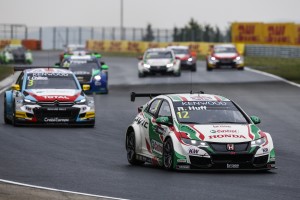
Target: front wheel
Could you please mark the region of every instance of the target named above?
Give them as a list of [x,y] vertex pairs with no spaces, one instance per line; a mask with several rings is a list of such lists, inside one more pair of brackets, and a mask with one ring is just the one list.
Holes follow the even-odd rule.
[[127,158],[128,162],[132,165],[140,165],[144,164],[144,162],[136,159],[135,142],[135,136],[134,132],[129,132],[126,136],[126,144]]
[[181,70],[176,71],[178,72],[174,72],[174,76],[178,77],[181,76]]
[[193,72],[197,71],[197,67],[196,63],[192,65],[191,70]]
[[164,143],[163,148],[163,165],[165,169],[169,170],[173,170],[174,156],[174,152],[173,143],[171,139],[172,138],[168,138]]

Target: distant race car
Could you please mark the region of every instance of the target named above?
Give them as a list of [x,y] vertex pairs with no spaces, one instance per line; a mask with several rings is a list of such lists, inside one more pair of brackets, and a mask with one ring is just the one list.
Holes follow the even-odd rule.
[[102,56],[102,55],[96,52],[93,52],[86,49],[85,45],[74,44],[70,44],[65,47],[64,51],[60,53],[60,61],[61,63],[64,58],[67,58],[74,55],[77,56],[81,56],[90,55],[100,59]]
[[81,85],[85,84],[89,84],[90,85],[90,89],[84,92],[89,93],[99,93],[106,94],[109,92],[108,85],[108,71],[109,67],[103,62],[100,62],[98,58],[97,58],[93,56],[87,55],[85,56],[71,56],[63,59],[62,63],[59,65],[62,67],[70,69],[76,76]]
[[232,44],[219,44],[213,46],[211,52],[206,58],[206,62],[207,70],[210,71],[214,69],[215,68],[219,68],[223,66],[229,66],[233,68],[238,68],[236,69],[243,70],[244,68],[244,60],[243,56],[238,53],[235,46]]
[[181,74],[180,60],[177,58],[172,50],[164,48],[151,48],[146,51],[143,56],[139,58],[141,60],[138,64],[138,76],[140,77],[144,77],[147,75],[160,73],[161,74],[172,74],[175,76],[180,76]]
[[169,46],[166,48],[173,50],[175,54],[176,57],[180,57],[179,58],[181,62],[181,67],[182,69],[186,68],[191,70],[192,71],[196,71],[197,69],[197,58],[195,52],[192,52],[190,51],[188,46]]
[[138,108],[139,112],[132,123],[126,131],[125,142],[128,162],[133,165],[140,165],[146,162],[155,165],[162,166],[167,169],[185,170],[204,169],[238,169],[269,170],[275,168],[275,153],[272,139],[270,134],[262,131],[255,125],[260,123],[260,119],[254,115],[250,117],[234,102],[222,96],[210,94],[196,93],[198,94],[167,94],[163,95],[155,94],[138,94],[132,93],[131,100],[134,101],[135,97],[155,97],[144,105]]
[[20,44],[21,45],[13,44],[9,44],[11,45],[7,45],[0,53],[0,63],[8,64],[9,63],[15,63],[30,64],[34,61],[33,60],[32,54],[30,50],[28,50]]
[[5,123],[10,123],[14,125],[26,125],[41,124],[45,125],[56,124],[75,125],[82,126],[93,127],[95,123],[95,116],[94,99],[85,95],[83,91],[88,90],[90,85],[83,85],[83,90],[74,74],[70,71],[65,69],[47,68],[34,68],[32,69],[26,69],[21,73],[12,89],[6,91],[4,97],[4,119]]

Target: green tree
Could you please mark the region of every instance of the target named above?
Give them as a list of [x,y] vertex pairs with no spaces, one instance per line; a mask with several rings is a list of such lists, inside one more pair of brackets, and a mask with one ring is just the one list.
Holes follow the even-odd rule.
[[145,41],[153,41],[155,39],[152,28],[151,24],[148,24],[146,29],[146,33],[143,37],[142,40]]

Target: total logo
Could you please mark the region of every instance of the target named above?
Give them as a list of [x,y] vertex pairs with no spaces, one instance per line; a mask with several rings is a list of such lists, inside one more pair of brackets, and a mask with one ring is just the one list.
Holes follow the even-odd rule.
[[59,99],[63,100],[67,100],[70,98],[67,96],[42,96],[46,99],[56,99],[61,100]]
[[210,133],[239,133],[239,131],[237,130],[231,130],[227,129],[229,130],[210,130]]

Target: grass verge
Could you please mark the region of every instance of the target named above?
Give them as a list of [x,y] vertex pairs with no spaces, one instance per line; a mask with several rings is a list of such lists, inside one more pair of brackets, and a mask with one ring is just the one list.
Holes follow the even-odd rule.
[[0,81],[4,79],[12,74],[14,73],[12,72],[14,72],[12,67],[11,66],[1,65],[0,66]]
[[297,82],[295,83],[300,83],[300,58],[280,58],[260,57],[245,57],[245,62],[247,66],[251,66],[251,68],[270,73],[284,78],[290,81]]

